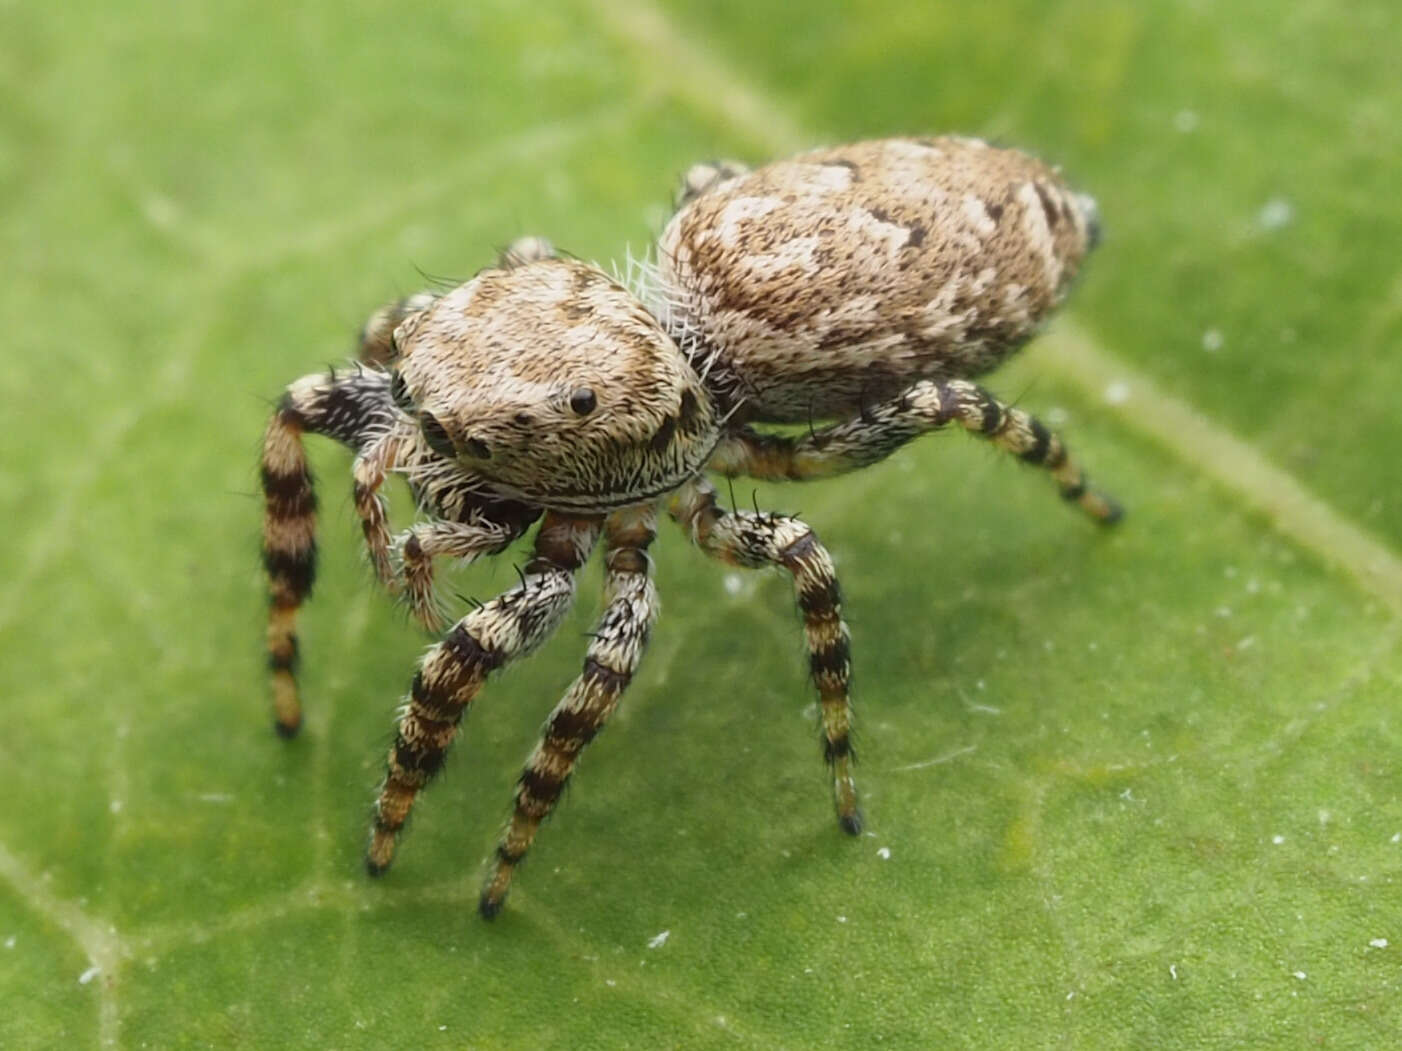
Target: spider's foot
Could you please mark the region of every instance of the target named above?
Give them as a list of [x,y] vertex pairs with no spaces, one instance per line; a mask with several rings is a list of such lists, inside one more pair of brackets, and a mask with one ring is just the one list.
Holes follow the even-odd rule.
[[850,835],[856,836],[862,832],[863,821],[858,804],[857,792],[851,771],[850,745],[847,753],[834,761],[834,800],[839,826]]
[[394,835],[377,829],[373,834],[371,843],[365,857],[365,865],[367,874],[373,877],[378,877],[384,874],[389,868],[393,860],[395,849]]
[[1063,490],[1064,498],[1079,505],[1085,512],[1102,525],[1113,525],[1122,519],[1125,513],[1123,508],[1117,501],[1105,494],[1087,487],[1082,483]]
[[274,728],[278,735],[286,740],[296,736],[302,723],[302,714],[297,688],[290,669],[286,668],[275,668],[273,674],[274,710],[275,715]]
[[1097,494],[1104,511],[1097,516],[1101,524],[1107,526],[1117,524],[1125,515],[1124,509],[1118,502],[1103,494]]
[[502,860],[498,860],[490,877],[484,887],[479,902],[479,911],[484,919],[493,919],[501,910],[509,892],[515,865]]

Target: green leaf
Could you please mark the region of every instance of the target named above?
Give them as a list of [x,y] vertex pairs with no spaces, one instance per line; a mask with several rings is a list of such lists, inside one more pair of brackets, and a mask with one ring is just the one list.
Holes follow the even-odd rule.
[[[0,1045],[595,1047],[1387,1047],[1399,1029],[1402,617],[1402,279],[1399,274],[1402,81],[1388,74],[1402,22],[1396,5],[1057,3],[832,5],[802,12],[773,0],[375,6],[11,4],[0,12],[0,310],[11,358],[0,378],[0,508],[10,526],[0,553],[0,755],[7,774],[0,843]],[[1104,533],[1060,505],[1046,479],[964,436],[926,438],[877,468],[826,484],[760,487],[760,506],[804,513],[838,557],[854,639],[867,836],[849,841],[833,825],[789,581],[717,567],[668,529],[654,548],[665,611],[644,667],[492,925],[475,916],[480,872],[541,721],[579,667],[600,577],[586,572],[579,608],[545,651],[490,684],[386,878],[367,881],[359,857],[397,701],[426,642],[370,583],[349,511],[346,455],[318,444],[324,576],[303,620],[307,727],[293,743],[272,736],[263,666],[256,455],[268,404],[287,381],[345,356],[364,316],[432,275],[467,276],[516,235],[541,232],[581,256],[613,260],[657,233],[676,173],[700,157],[769,158],[809,144],[900,132],[983,133],[1038,150],[1099,198],[1109,231],[1064,320],[990,385],[1050,419],[1130,516]],[[456,589],[485,597],[515,582],[509,556],[461,573]]]

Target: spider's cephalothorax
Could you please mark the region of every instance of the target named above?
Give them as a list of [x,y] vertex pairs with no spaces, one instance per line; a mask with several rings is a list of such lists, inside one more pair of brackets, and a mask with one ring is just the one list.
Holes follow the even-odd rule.
[[[518,585],[457,619],[425,656],[405,700],[376,808],[366,867],[384,872],[416,796],[439,770],[461,720],[490,674],[534,649],[557,627],[573,599],[575,573],[603,539],[606,601],[579,675],[551,714],[517,784],[513,814],[496,851],[480,904],[484,916],[496,914],[541,822],[554,808],[582,750],[603,726],[640,663],[658,608],[647,551],[662,503],[704,553],[735,566],[783,568],[793,576],[840,827],[853,835],[862,828],[852,770],[849,636],[832,559],[809,527],[793,516],[723,509],[702,471],[797,481],[837,474],[877,462],[914,437],[953,423],[1049,471],[1067,497],[1103,523],[1118,518],[1117,505],[1089,487],[1056,434],[969,381],[1013,352],[1059,302],[1096,233],[1095,207],[1034,159],[962,138],[863,143],[809,154],[750,173],[732,161],[690,168],[657,261],[638,287],[652,311],[590,264],[555,258],[546,240],[526,237],[505,250],[498,265],[446,294],[410,296],[376,312],[361,334],[361,364],[348,372],[306,376],[289,387],[266,431],[263,456],[264,552],[271,594],[268,640],[278,730],[289,736],[300,726],[295,619],[314,579],[316,499],[300,436],[324,433],[354,450],[354,502],[377,574],[429,628],[447,626],[434,587],[434,558],[467,560],[501,551],[541,520]],[[393,538],[380,489],[389,471],[404,474],[427,520]],[[801,435],[757,430],[753,424],[829,420]]]
[[417,417],[426,440],[437,451],[484,478],[499,491],[550,509],[595,513],[642,502],[674,490],[703,466],[718,437],[714,408],[698,378],[653,317],[631,295],[596,268],[573,260],[542,259],[505,269],[488,270],[403,321],[396,332],[395,385],[408,412]]

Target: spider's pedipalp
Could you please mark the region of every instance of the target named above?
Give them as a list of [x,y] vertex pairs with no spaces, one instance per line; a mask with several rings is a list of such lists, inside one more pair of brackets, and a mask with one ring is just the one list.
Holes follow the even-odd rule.
[[1116,500],[1090,487],[1083,471],[1070,456],[1061,438],[1029,413],[1003,404],[981,387],[967,380],[942,381],[921,381],[891,400],[871,407],[861,416],[799,436],[762,432],[747,427],[731,433],[718,445],[707,467],[729,477],[743,475],[760,479],[802,481],[830,477],[869,466],[883,459],[914,438],[954,423],[1050,473],[1067,501],[1076,503],[1093,519],[1109,526],[1124,515]]
[[489,673],[531,652],[555,630],[574,598],[574,573],[583,564],[599,535],[602,519],[566,517],[549,513],[536,536],[535,555],[526,568],[523,583],[467,614],[425,657],[411,687],[388,758],[386,776],[377,801],[366,865],[372,876],[385,872],[393,858],[396,841],[417,795],[440,768],[463,715],[479,693]]
[[377,578],[388,591],[395,593],[400,589],[390,554],[392,540],[386,501],[381,492],[388,471],[400,466],[406,453],[411,447],[412,433],[401,425],[393,428],[357,455],[352,470],[354,507],[361,524],[368,556]]
[[526,528],[480,516],[465,522],[438,520],[416,524],[395,540],[394,546],[399,553],[404,577],[404,593],[412,614],[419,623],[429,630],[438,630],[444,627],[444,613],[435,589],[433,559],[442,557],[468,562],[484,555],[499,553],[524,532]]
[[541,823],[554,808],[583,748],[595,737],[609,718],[640,663],[660,607],[651,577],[651,561],[646,552],[656,533],[656,511],[652,506],[613,512],[606,521],[605,610],[591,637],[582,673],[550,714],[539,743],[527,761],[518,782],[512,817],[500,841],[480,902],[481,914],[489,919],[499,911],[508,892],[514,871],[528,850]]
[[825,760],[832,770],[835,805],[840,826],[852,835],[860,832],[862,824],[852,770],[855,758],[851,741],[852,711],[850,697],[851,660],[849,631],[841,615],[840,589],[832,559],[809,526],[793,516],[724,510],[718,503],[714,487],[700,478],[682,487],[673,497],[668,510],[702,551],[725,562],[749,568],[777,565],[791,573],[803,618],[811,675],[819,694]]

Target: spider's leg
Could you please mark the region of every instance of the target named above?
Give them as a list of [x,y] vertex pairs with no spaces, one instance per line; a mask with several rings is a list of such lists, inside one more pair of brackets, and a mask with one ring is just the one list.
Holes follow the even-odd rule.
[[600,534],[601,518],[574,518],[548,513],[536,537],[534,556],[525,569],[521,584],[467,614],[426,654],[401,713],[396,738],[389,752],[387,773],[378,798],[366,864],[372,876],[382,873],[393,859],[396,840],[416,797],[440,767],[460,721],[491,672],[532,651],[551,634],[573,601],[575,572],[583,564]]
[[722,561],[752,569],[777,564],[793,574],[798,603],[803,616],[812,677],[819,694],[825,758],[832,771],[837,817],[842,828],[855,836],[862,828],[852,770],[854,755],[851,742],[850,659],[850,635],[841,615],[840,590],[832,559],[809,526],[793,516],[724,510],[719,504],[713,486],[699,478],[685,484],[673,497],[668,510],[704,552]]
[[499,253],[497,266],[502,269],[513,269],[537,261],[557,258],[558,254],[552,243],[546,238],[538,236],[523,236],[514,240]]
[[359,336],[358,359],[365,364],[380,367],[391,363],[397,356],[393,341],[393,332],[406,318],[433,305],[439,296],[433,293],[424,291],[389,303],[375,311],[365,323]]
[[964,380],[921,381],[895,399],[866,409],[865,415],[801,436],[762,433],[746,428],[722,440],[707,467],[728,476],[743,475],[769,480],[808,480],[833,476],[877,463],[914,438],[953,422],[1033,464],[1049,471],[1065,497],[1101,523],[1113,524],[1124,512],[1113,499],[1089,487],[1083,470],[1071,459],[1062,440],[1033,416],[1004,404],[976,384]]
[[605,608],[588,648],[582,672],[550,715],[538,745],[528,759],[517,785],[513,815],[502,837],[478,907],[484,917],[492,917],[502,908],[514,871],[528,850],[542,821],[552,812],[583,748],[595,737],[615,708],[640,662],[659,609],[646,549],[656,534],[656,511],[651,506],[615,512],[606,519]]
[[264,495],[263,560],[269,578],[270,604],[267,640],[275,703],[275,728],[286,737],[296,733],[302,720],[295,674],[297,651],[296,612],[312,591],[316,560],[316,498],[302,440],[303,433],[321,433],[356,449],[368,443],[390,423],[393,413],[384,374],[361,370],[339,375],[327,373],[303,377],[288,387],[269,422],[263,441],[261,472]]
[[[400,324],[411,315],[431,307],[439,298],[438,293],[423,291],[386,304],[374,312],[367,320],[361,330],[358,341],[358,359],[364,364],[380,367],[390,364],[398,356],[392,336]],[[539,237],[522,237],[514,241],[501,252],[497,265],[503,268],[510,268],[535,260],[555,257],[554,248],[547,239]]]

